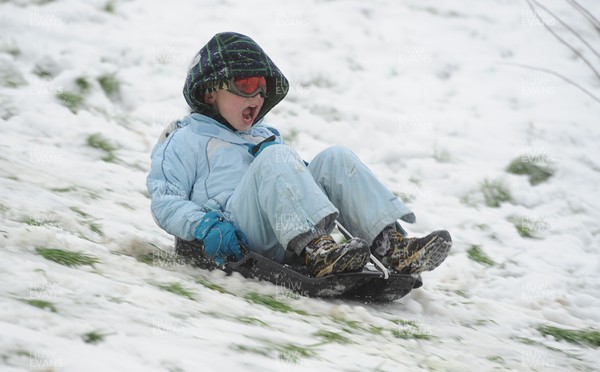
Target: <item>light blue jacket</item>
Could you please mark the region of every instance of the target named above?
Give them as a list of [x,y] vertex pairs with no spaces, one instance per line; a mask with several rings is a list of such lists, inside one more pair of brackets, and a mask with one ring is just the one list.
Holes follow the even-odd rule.
[[249,147],[273,135],[277,136],[277,142],[283,142],[277,130],[258,123],[246,132],[233,132],[215,120],[201,114],[193,113],[174,123],[167,128],[152,151],[152,163],[151,170],[147,178],[147,187],[151,197],[151,209],[154,217],[159,226],[169,233],[185,240],[193,240],[195,230],[204,214],[211,210],[224,210],[227,202],[255,157],[248,152]]

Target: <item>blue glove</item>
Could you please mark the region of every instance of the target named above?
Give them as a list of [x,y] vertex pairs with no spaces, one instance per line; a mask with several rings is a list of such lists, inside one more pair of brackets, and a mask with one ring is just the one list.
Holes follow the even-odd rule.
[[281,144],[282,143],[276,141],[277,136],[273,135],[273,136],[267,138],[258,144],[256,145],[248,145],[249,149],[248,152],[254,156],[257,157],[264,149],[265,148],[271,145]]
[[247,251],[248,242],[244,234],[238,229],[219,212],[211,211],[204,215],[195,231],[194,237],[203,242],[205,252],[214,259],[215,263],[220,266],[224,266],[226,260],[231,256],[236,261],[242,259]]

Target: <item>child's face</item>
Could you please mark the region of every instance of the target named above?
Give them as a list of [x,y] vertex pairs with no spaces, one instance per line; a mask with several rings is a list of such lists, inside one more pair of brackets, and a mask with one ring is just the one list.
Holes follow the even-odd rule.
[[245,131],[251,128],[264,102],[264,98],[260,94],[247,98],[236,95],[224,89],[218,91],[206,94],[204,98],[205,102],[210,105],[238,131]]

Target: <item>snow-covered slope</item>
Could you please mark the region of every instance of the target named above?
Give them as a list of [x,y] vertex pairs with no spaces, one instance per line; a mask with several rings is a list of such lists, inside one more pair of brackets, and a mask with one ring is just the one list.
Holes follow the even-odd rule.
[[[600,354],[593,346],[562,341],[545,334],[549,326],[572,330],[599,329],[600,157],[600,104],[554,75],[515,66],[519,64],[557,71],[600,97],[599,81],[584,62],[547,32],[524,1],[319,1],[147,1],[3,0],[0,4],[0,370],[129,371],[218,371],[340,370],[349,371],[445,370],[596,370]],[[152,222],[145,182],[151,147],[167,122],[188,112],[180,90],[190,58],[214,33],[233,30],[252,36],[291,79],[290,95],[266,117],[308,159],[332,143],[351,147],[417,214],[417,224],[404,226],[415,236],[443,227],[451,231],[455,244],[447,261],[433,272],[424,274],[424,286],[392,304],[374,305],[300,297],[281,287],[189,267],[172,254],[172,239]],[[567,1],[542,2],[598,47],[600,35]],[[508,165],[514,160],[552,169],[554,174],[543,182],[507,172]],[[563,29],[547,12],[541,16],[598,67],[600,60]],[[597,1],[581,1],[594,15],[600,16]],[[64,258],[63,265],[43,257]]]

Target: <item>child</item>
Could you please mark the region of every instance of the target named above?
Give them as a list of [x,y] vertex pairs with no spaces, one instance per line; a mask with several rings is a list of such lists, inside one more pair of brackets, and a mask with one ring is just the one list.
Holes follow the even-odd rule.
[[[423,238],[407,238],[397,219],[412,223],[415,219],[414,214],[375,178],[374,174],[348,149],[337,146],[321,152],[308,164],[302,161],[296,152],[285,144],[277,130],[262,123],[263,117],[285,97],[289,87],[288,80],[266,54],[250,37],[236,33],[226,32],[215,35],[196,55],[187,74],[183,94],[193,113],[167,127],[152,153],[152,167],[147,179],[153,215],[159,226],[177,238],[176,251],[181,254],[209,256],[216,264],[222,266],[226,260],[240,260],[247,249],[284,264],[302,259],[311,275],[318,277],[334,273],[360,271],[368,261],[371,253],[386,266],[399,272],[416,274],[437,267],[447,256],[451,246],[451,239],[448,231],[436,231]],[[355,237],[340,245],[329,235],[336,220]]]

